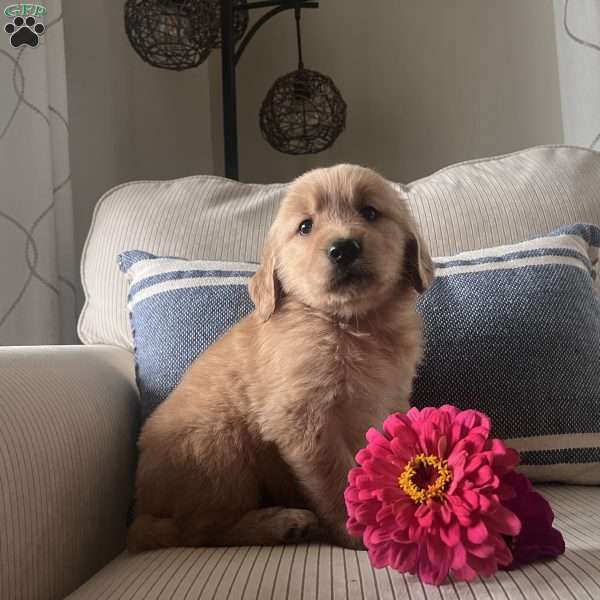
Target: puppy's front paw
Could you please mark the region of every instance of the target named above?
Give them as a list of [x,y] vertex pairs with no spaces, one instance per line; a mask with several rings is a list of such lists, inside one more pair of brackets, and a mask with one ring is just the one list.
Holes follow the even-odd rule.
[[273,515],[270,520],[274,535],[281,543],[300,543],[309,541],[313,539],[319,530],[317,517],[312,511],[300,509],[280,508]]

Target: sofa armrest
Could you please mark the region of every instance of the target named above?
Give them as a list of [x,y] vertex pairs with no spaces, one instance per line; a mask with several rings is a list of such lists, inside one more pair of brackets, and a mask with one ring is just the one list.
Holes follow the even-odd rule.
[[28,347],[0,348],[0,599],[62,599],[125,548],[128,507],[132,498],[139,417],[132,354],[122,349],[106,346],[42,346]]

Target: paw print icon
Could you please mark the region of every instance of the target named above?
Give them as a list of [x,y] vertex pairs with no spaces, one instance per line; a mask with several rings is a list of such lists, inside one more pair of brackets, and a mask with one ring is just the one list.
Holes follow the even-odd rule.
[[35,48],[39,42],[39,37],[45,32],[45,26],[41,23],[37,22],[33,16],[29,16],[25,19],[19,16],[13,19],[12,23],[7,23],[4,28],[6,32],[10,35],[10,42],[13,47],[19,47],[23,45],[28,45]]

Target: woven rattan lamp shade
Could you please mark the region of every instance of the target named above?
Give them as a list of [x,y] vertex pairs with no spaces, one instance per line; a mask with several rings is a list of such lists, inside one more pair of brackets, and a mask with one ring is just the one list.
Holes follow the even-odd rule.
[[312,154],[320,152],[330,147],[345,128],[346,116],[346,104],[332,79],[315,71],[301,68],[277,79],[265,97],[259,115],[260,127],[264,137],[272,147],[283,153],[292,154]]
[[[130,43],[143,60],[156,67],[180,71],[195,67],[205,61],[212,49],[220,46],[220,0],[127,0],[125,7],[125,27]],[[234,40],[240,40],[248,25],[248,10],[234,10]],[[245,5],[246,0],[234,0],[233,6]]]

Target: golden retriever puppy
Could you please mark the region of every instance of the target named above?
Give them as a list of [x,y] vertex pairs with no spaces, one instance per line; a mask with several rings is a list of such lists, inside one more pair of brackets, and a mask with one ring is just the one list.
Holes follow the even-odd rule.
[[348,164],[306,172],[291,185],[270,231],[260,267],[248,287],[256,310],[208,349],[189,369],[179,385],[146,422],[139,440],[140,453],[136,487],[136,517],[129,531],[130,552],[170,546],[275,544],[312,539],[316,536],[342,546],[360,548],[360,541],[346,534],[346,514],[343,496],[349,470],[370,426],[379,426],[390,412],[406,409],[422,345],[421,322],[415,310],[416,296],[432,282],[432,261],[403,200],[388,182],[370,170]]

